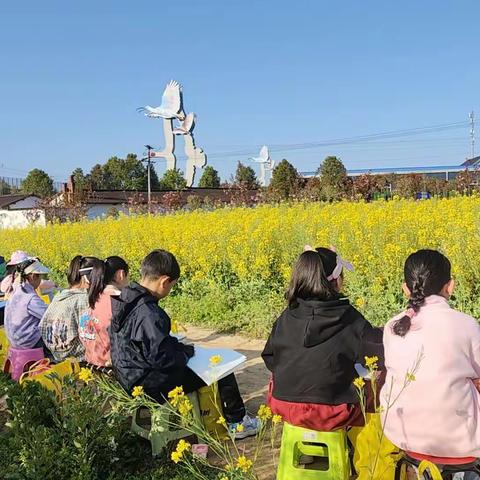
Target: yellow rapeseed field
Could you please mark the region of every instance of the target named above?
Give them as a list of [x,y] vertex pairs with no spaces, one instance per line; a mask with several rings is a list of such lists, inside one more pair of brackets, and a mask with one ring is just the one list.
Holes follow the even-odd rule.
[[[269,322],[282,306],[282,291],[289,277],[292,265],[305,244],[320,246],[335,245],[342,256],[354,264],[356,271],[346,277],[346,289],[352,301],[375,323],[383,323],[400,308],[403,301],[400,292],[401,273],[404,260],[414,250],[427,247],[439,249],[451,259],[458,286],[455,303],[464,310],[479,316],[478,295],[480,239],[479,234],[480,196],[423,201],[404,200],[380,201],[367,204],[345,202],[330,204],[311,203],[275,206],[263,205],[252,208],[229,208],[212,211],[183,212],[164,216],[127,217],[19,230],[4,230],[0,232],[0,253],[7,257],[14,249],[22,249],[40,257],[42,261],[52,268],[56,279],[62,279],[71,258],[77,254],[104,257],[115,254],[124,257],[132,267],[133,276],[137,276],[140,260],[153,248],[163,248],[172,251],[179,259],[184,279],[176,295],[183,300],[171,300],[171,308],[185,321],[218,322],[247,328],[254,320],[258,332],[260,324]],[[248,303],[250,308],[237,309]],[[260,310],[252,307],[253,301]]]

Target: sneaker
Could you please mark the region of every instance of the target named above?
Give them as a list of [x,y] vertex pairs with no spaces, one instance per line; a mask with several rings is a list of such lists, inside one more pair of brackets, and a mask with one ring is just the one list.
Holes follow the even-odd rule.
[[246,414],[242,422],[235,423],[231,423],[228,425],[229,431],[233,434],[235,439],[237,440],[246,438],[250,436],[255,436],[259,432],[261,427],[261,421],[257,418],[253,418]]

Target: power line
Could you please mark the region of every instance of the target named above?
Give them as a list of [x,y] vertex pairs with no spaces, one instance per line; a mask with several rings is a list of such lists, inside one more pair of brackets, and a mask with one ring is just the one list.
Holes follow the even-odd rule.
[[[373,142],[378,140],[407,137],[428,134],[457,129],[464,128],[470,123],[466,121],[458,122],[444,124],[439,124],[425,127],[421,127],[383,132],[351,137],[347,137],[321,141],[293,144],[277,144],[271,145],[270,150],[280,152],[318,148],[321,147],[345,145],[368,142]],[[248,149],[228,152],[218,152],[208,154],[209,158],[213,158],[239,156],[248,156],[260,146],[252,146],[252,149]]]

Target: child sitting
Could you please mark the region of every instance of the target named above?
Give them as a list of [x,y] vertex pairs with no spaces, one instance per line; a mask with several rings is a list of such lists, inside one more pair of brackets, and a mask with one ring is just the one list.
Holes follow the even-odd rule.
[[94,266],[104,262],[94,257],[76,256],[70,264],[67,276],[69,287],[56,295],[44,315],[40,323],[40,328],[43,340],[57,362],[62,361],[72,356],[81,362],[84,358],[85,349],[79,338],[79,325],[80,319],[88,310],[88,301],[87,290],[89,286],[89,277]]
[[[18,274],[17,267],[28,260],[34,259],[35,257],[30,256],[23,251],[18,251],[14,252],[6,265],[5,275],[0,284],[0,292],[4,294],[5,299],[9,299],[16,285],[20,284],[20,277]],[[50,280],[42,278],[41,282],[37,289],[39,295],[51,293],[56,287],[55,283]]]
[[320,431],[329,431],[352,425],[363,425],[363,419],[358,396],[351,384],[357,375],[355,368],[355,363],[364,363],[364,356],[378,356],[380,363],[383,358],[382,333],[380,329],[373,328],[340,292],[343,284],[343,268],[354,269],[332,250],[325,248],[311,249],[307,246],[294,267],[289,287],[286,294],[288,305],[273,327],[262,355],[264,362],[273,375],[269,403],[273,412],[282,416],[287,423]]
[[381,400],[386,435],[392,443],[406,451],[439,457],[480,457],[480,395],[472,380],[480,378],[480,328],[477,320],[450,307],[448,301],[454,290],[454,282],[451,276],[451,266],[449,260],[439,252],[431,250],[421,250],[408,257],[405,264],[403,290],[408,299],[408,309],[388,322],[384,330],[385,362],[387,377],[381,392]]
[[108,330],[111,323],[112,313],[111,296],[120,296],[121,290],[129,284],[129,266],[121,257],[112,256],[96,265],[90,275],[90,286],[88,291],[89,313],[80,319],[79,332],[80,339],[85,347],[85,360],[91,364],[101,367],[111,367],[110,338]]
[[42,279],[42,275],[48,274],[49,270],[36,259],[29,259],[17,266],[17,270],[19,281],[5,307],[5,328],[8,340],[12,347],[20,349],[44,348],[39,328],[39,323],[48,306],[41,300],[36,291],[40,284]]
[[[182,386],[185,393],[193,392],[206,385],[187,365],[189,360],[194,354],[194,347],[180,342],[170,334],[171,328],[171,321],[168,315],[158,304],[159,300],[164,298],[168,295],[180,276],[180,268],[176,259],[172,254],[163,250],[154,250],[143,261],[141,267],[141,279],[139,283],[135,282],[122,290],[120,297],[112,297],[111,352],[113,368],[119,382],[129,393],[136,386],[143,386],[147,394],[159,402],[163,403],[171,390],[178,386]],[[237,438],[242,438],[256,434],[259,429],[259,422],[247,415],[234,375],[232,374],[218,381],[219,393],[227,422]],[[241,424],[243,428],[236,428]]]

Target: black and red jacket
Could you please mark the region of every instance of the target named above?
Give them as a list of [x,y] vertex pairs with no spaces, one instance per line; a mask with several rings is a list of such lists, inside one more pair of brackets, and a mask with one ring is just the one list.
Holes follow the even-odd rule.
[[382,338],[384,333],[379,329],[372,326],[344,297],[337,300],[326,301],[297,299],[296,305],[287,307],[274,325],[262,354],[264,362],[273,375],[273,398],[288,402],[311,403],[334,405],[358,403],[358,396],[352,385],[354,379],[358,374],[355,369],[355,363],[364,364],[364,356],[378,356],[380,368],[383,364],[384,358]]

